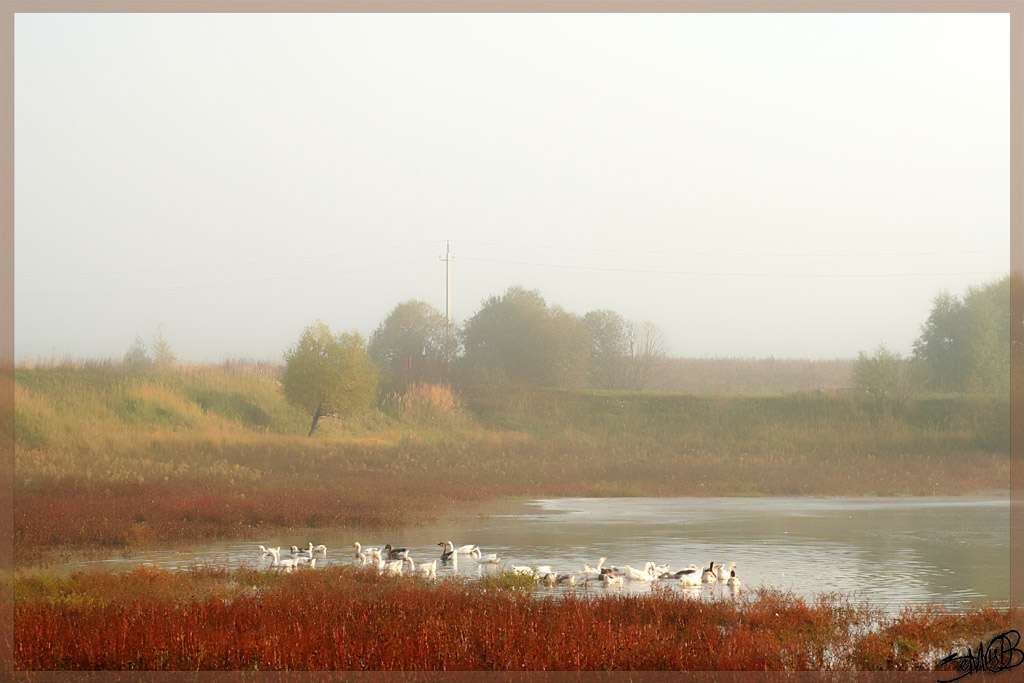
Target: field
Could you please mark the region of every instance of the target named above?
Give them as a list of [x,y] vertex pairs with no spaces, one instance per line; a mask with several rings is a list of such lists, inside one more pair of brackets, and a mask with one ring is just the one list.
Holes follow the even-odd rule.
[[[954,617],[923,611],[887,625],[837,601],[808,605],[789,596],[765,594],[712,606],[668,598],[570,601],[558,608],[578,616],[561,624],[552,605],[504,590],[487,592],[460,584],[400,584],[345,568],[288,577],[207,569],[191,575],[141,571],[118,577],[79,575],[57,581],[45,569],[67,553],[100,553],[216,538],[249,539],[294,528],[395,528],[425,523],[485,501],[512,496],[934,495],[1009,489],[1009,400],[982,396],[919,396],[898,412],[848,392],[797,391],[754,395],[619,393],[480,387],[453,394],[442,387],[420,386],[405,396],[388,396],[367,413],[323,421],[315,436],[307,437],[309,417],[284,402],[273,366],[232,364],[137,374],[89,364],[78,367],[18,368],[15,373],[14,576],[17,662],[39,668],[248,668],[297,669],[433,667],[446,660],[451,668],[738,668],[821,668],[828,649],[828,667],[866,669],[916,667],[961,636],[954,623],[971,624],[965,633],[995,632],[1008,614],[984,608]],[[288,612],[289,601],[317,615],[331,614],[330,628],[319,634]],[[551,648],[558,638],[579,639],[590,620],[603,625],[591,648]],[[497,624],[511,613],[529,633],[550,633],[551,641],[525,640]],[[444,604],[487,628],[467,629],[439,617],[436,604]],[[315,662],[312,652],[332,638],[360,644]],[[231,647],[228,638],[243,624],[254,624],[248,647]],[[75,642],[73,624],[95,624],[96,638]],[[673,645],[658,645],[649,628],[674,633]],[[829,640],[857,643],[849,652],[822,647]],[[767,619],[780,603],[796,618]],[[701,647],[683,647],[679,638],[696,638]]]

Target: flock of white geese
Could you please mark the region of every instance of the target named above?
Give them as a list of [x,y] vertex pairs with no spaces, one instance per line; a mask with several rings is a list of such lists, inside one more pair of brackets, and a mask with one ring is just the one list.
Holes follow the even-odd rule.
[[[605,566],[606,557],[601,557],[594,568],[584,562],[581,571],[556,571],[549,565],[528,566],[508,565],[514,574],[530,576],[539,582],[551,585],[595,582],[605,585],[617,585],[626,582],[656,582],[664,580],[678,580],[682,586],[722,583],[737,590],[742,583],[736,573],[738,566],[735,562],[717,566],[713,560],[705,569],[692,564],[673,572],[668,565],[647,561],[642,569],[629,566]],[[444,541],[436,544],[442,548],[440,556],[428,562],[417,563],[410,555],[409,549],[393,547],[390,543],[381,548],[363,546],[358,542],[352,543],[355,550],[354,560],[360,566],[374,566],[379,573],[398,576],[405,574],[435,578],[438,564],[449,565],[456,569],[461,556],[483,564],[498,565],[502,560],[494,553],[484,556],[479,546],[467,545],[456,547],[452,541]],[[266,548],[262,545],[258,546],[261,556],[270,559],[269,567],[288,571],[303,567],[314,568],[318,557],[326,557],[326,545],[313,545],[311,541],[304,550],[292,545],[288,556],[281,558],[281,547]]]

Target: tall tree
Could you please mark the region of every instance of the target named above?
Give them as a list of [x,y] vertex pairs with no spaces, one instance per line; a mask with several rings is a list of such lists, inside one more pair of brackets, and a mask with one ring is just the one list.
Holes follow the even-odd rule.
[[935,297],[930,315],[922,328],[921,336],[914,342],[914,357],[920,360],[928,370],[931,388],[940,391],[988,391],[1005,392],[1009,390],[1010,360],[1010,280],[1009,276],[981,287],[969,287],[962,299],[952,295],[947,291],[942,291]]
[[550,308],[538,291],[511,286],[502,296],[492,296],[465,325],[463,331],[464,362],[468,370],[478,377],[503,378],[517,382],[547,386],[571,386],[581,383],[585,372],[587,345],[584,328],[576,317],[558,308]]
[[371,358],[381,370],[382,380],[385,384],[394,385],[425,381],[436,382],[446,378],[451,363],[457,354],[458,342],[454,330],[450,330],[445,316],[432,306],[422,301],[410,300],[397,305],[370,337],[368,352]]
[[153,362],[156,367],[160,369],[167,369],[173,367],[177,360],[176,356],[173,352],[170,344],[164,335],[163,324],[158,326],[153,338]]
[[614,389],[621,390],[626,388],[628,344],[627,334],[630,324],[619,313],[609,310],[598,310],[587,313],[583,319],[583,324],[588,334],[590,342],[590,349],[588,367],[588,379],[591,386],[600,389]]
[[364,341],[358,333],[348,332],[335,336],[324,323],[319,321],[305,328],[297,343],[285,354],[285,368],[282,384],[285,397],[313,417],[308,436],[312,436],[322,416],[335,416],[369,407],[377,393],[377,371],[366,352]]
[[651,321],[641,323],[630,323],[626,330],[626,388],[640,392],[646,389],[663,369],[668,346],[662,331]]

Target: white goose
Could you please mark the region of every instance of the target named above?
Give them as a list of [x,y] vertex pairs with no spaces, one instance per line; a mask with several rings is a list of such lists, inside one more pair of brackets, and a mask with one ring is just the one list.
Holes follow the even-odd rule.
[[689,585],[693,586],[701,584],[702,574],[701,570],[692,563],[688,567],[681,570],[672,575],[672,577],[679,578],[682,585]]
[[717,575],[716,577],[714,562],[712,561],[709,567],[703,570],[701,580],[702,583],[717,583]]
[[492,564],[497,564],[501,561],[497,554],[492,553],[488,557],[484,559],[484,562]]
[[730,587],[734,588],[738,588],[741,584],[740,579],[736,575],[735,570],[731,570],[730,575],[726,582]]
[[731,577],[731,572],[739,566],[734,562],[730,562],[727,566],[723,565],[718,565],[715,569],[716,578],[721,581],[724,581]]
[[624,577],[632,581],[643,581],[648,582],[654,580],[654,577],[649,571],[645,570],[644,571],[638,570],[626,564],[625,569]]
[[283,560],[280,559],[278,549],[273,549],[271,566],[289,571],[296,567],[296,558],[287,558]]
[[380,557],[381,553],[380,549],[376,547],[369,547],[364,549],[358,541],[353,543],[357,557],[361,554],[366,558]]
[[476,558],[480,558],[480,548],[476,545],[468,544],[460,546],[456,549],[459,554],[466,556],[471,556]]
[[584,581],[600,580],[602,573],[602,567],[607,557],[601,557],[596,567],[591,567],[586,563],[584,563],[583,567]]
[[623,577],[618,575],[613,571],[609,570],[605,570],[601,575],[600,579],[604,585],[619,585],[623,583]]
[[412,558],[407,558],[403,561],[410,563],[409,572],[422,575],[426,577],[436,577],[436,572],[437,558],[428,563],[421,564],[417,566]]

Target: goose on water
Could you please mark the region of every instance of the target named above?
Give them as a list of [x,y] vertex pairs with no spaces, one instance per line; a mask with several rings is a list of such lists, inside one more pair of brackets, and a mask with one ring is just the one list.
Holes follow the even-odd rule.
[[470,556],[478,558],[480,557],[480,548],[476,545],[468,544],[460,546],[456,549],[459,554],[466,556]]
[[731,570],[730,575],[726,582],[730,587],[738,588],[741,584],[740,579],[736,575],[735,570]]
[[714,583],[718,581],[716,576],[714,562],[712,561],[709,567],[703,570],[701,579],[702,583]]
[[584,563],[583,567],[584,581],[595,580],[600,580],[602,573],[602,567],[607,557],[601,557],[596,567],[590,567],[588,564]]
[[692,564],[682,570],[681,570],[672,575],[675,578],[679,578],[682,585],[700,585],[702,578],[702,573],[700,569]]
[[384,548],[383,553],[386,559],[393,560],[403,560],[407,558],[409,553],[408,548],[393,548],[389,542]]
[[718,565],[715,569],[716,578],[721,581],[724,581],[731,577],[731,572],[739,566],[735,562],[731,562],[727,565]]
[[654,581],[654,576],[649,571],[645,570],[644,571],[638,570],[626,564],[625,568],[624,577],[632,581]]
[[436,577],[436,571],[437,559],[432,560],[431,562],[418,565],[416,565],[412,558],[407,557],[404,561],[409,563],[409,569],[411,573],[414,573],[429,577]]
[[616,574],[614,571],[606,570],[601,575],[601,581],[606,585],[617,585],[623,583],[623,577]]
[[501,561],[497,554],[492,553],[483,561],[493,564],[497,564]]
[[363,548],[359,542],[353,542],[357,557],[361,553],[368,558],[379,557],[381,553],[380,549],[376,547]]
[[446,541],[436,544],[443,547],[440,559],[442,563],[449,562],[457,562],[458,556],[458,552],[452,541]]
[[395,560],[389,561],[383,564],[383,571],[385,574],[398,576],[402,574],[404,563],[405,565],[405,560]]

